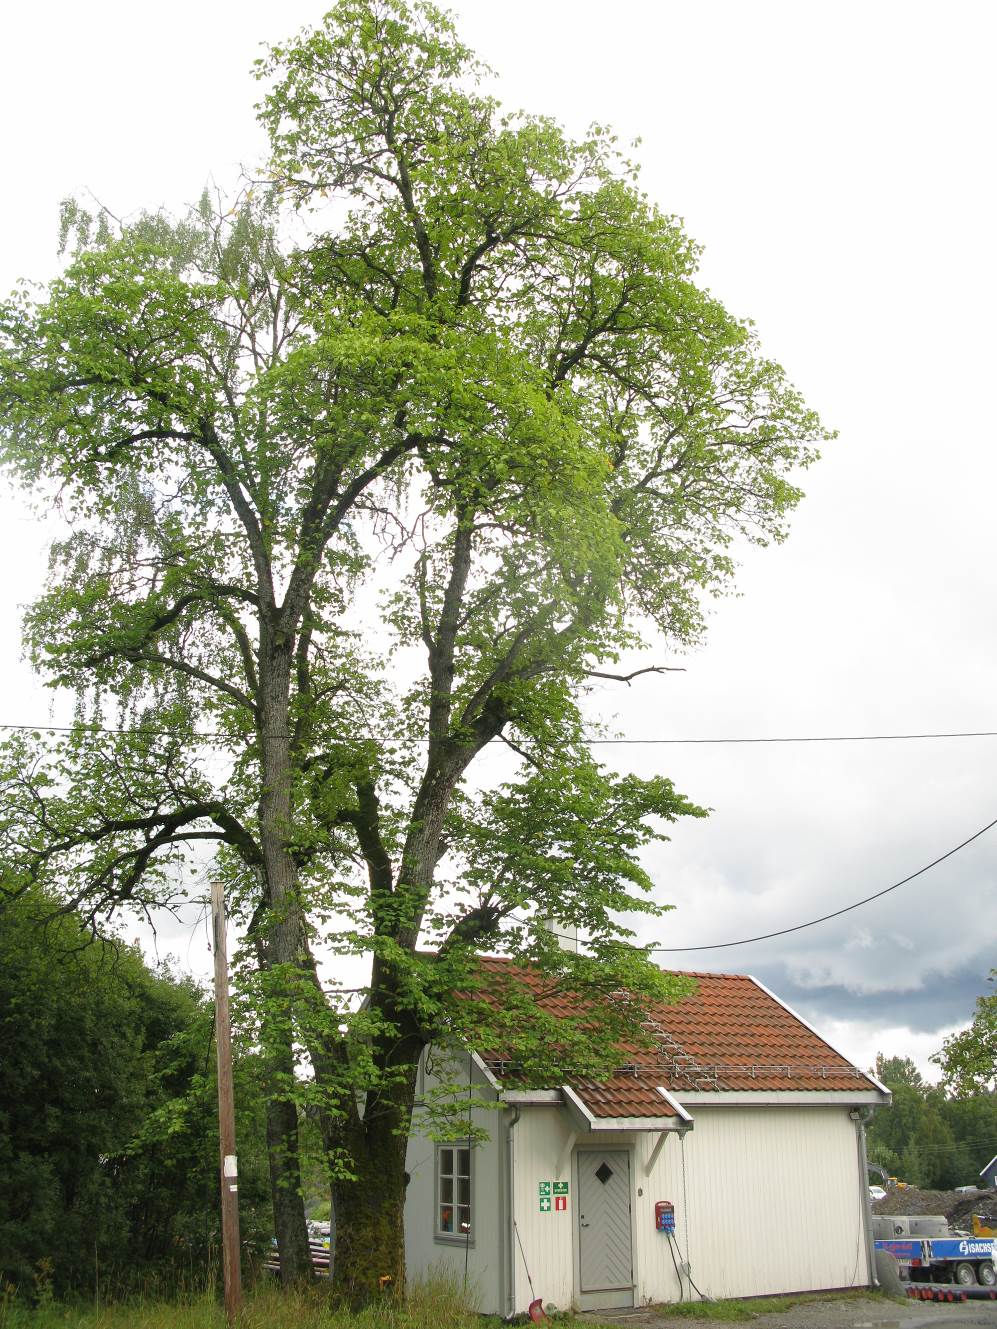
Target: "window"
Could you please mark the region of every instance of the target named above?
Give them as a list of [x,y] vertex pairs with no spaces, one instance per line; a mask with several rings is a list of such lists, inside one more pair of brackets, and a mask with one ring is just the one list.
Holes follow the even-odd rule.
[[437,1183],[436,1232],[439,1237],[468,1241],[472,1232],[471,1194],[471,1149],[465,1146],[438,1145],[437,1150]]

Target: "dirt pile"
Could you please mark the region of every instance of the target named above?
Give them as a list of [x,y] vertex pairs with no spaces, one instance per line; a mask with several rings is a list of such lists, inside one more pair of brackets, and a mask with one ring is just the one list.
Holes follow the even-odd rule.
[[997,1228],[997,1190],[991,1189],[967,1193],[952,1191],[922,1190],[912,1187],[902,1189],[894,1188],[882,1199],[873,1203],[872,1210],[878,1214],[927,1215],[943,1214],[952,1227],[970,1231],[972,1224],[971,1214],[978,1214],[984,1223]]

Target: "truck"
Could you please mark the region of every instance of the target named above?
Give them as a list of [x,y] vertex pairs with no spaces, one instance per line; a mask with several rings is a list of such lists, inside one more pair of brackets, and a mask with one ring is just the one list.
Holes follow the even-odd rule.
[[994,1238],[953,1231],[942,1215],[873,1215],[873,1234],[876,1248],[889,1252],[898,1261],[900,1278],[907,1282],[951,1283],[967,1287],[977,1285],[992,1289],[997,1283],[997,1272],[994,1265]]

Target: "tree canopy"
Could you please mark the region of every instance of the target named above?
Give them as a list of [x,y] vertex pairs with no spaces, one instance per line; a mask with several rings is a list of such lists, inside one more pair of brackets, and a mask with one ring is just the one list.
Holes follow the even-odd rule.
[[[997,992],[989,992],[977,998],[973,1020],[967,1029],[946,1038],[941,1050],[934,1060],[941,1066],[943,1083],[948,1089],[961,1096],[976,1093],[994,1093],[997,1088]],[[988,982],[993,983],[997,973],[997,969],[991,971]]]
[[[31,890],[3,911],[0,941],[0,1277],[29,1294],[47,1281],[60,1293],[110,1286],[122,1292],[156,1274],[203,1272],[220,1240],[211,1009],[193,982],[147,969],[136,950],[106,938],[96,945],[82,921],[70,914],[52,918],[54,903]],[[269,1228],[260,1084],[250,1056],[238,1065],[244,1237],[259,1244]]]
[[[927,1084],[913,1061],[908,1057],[876,1055],[875,1075],[893,1091],[891,1111],[875,1113],[868,1131],[870,1160],[914,1186],[944,1190],[978,1183],[980,1170],[993,1155],[997,1133],[997,1100],[993,1093],[994,1060],[993,1047],[993,995],[978,998],[976,1019],[970,1028],[946,1039],[942,1051],[933,1058],[942,1068],[941,1084]],[[987,1050],[988,1020],[991,1044]]]
[[[67,206],[68,264],[44,292],[25,286],[0,312],[0,450],[10,472],[59,502],[72,529],[53,551],[51,584],[25,618],[29,650],[45,678],[78,694],[81,723],[64,742],[24,735],[7,743],[0,833],[8,895],[37,882],[93,917],[112,907],[176,905],[175,865],[201,841],[215,846],[249,942],[269,1084],[271,1161],[283,1267],[291,1278],[308,1265],[295,1164],[294,1057],[306,1047],[342,1215],[337,1278],[362,1292],[386,1269],[401,1279],[400,1200],[416,1063],[425,1043],[447,1037],[482,1045],[495,1036],[487,1011],[458,999],[483,946],[539,964],[578,993],[680,991],[625,939],[620,913],[664,911],[640,862],[641,848],[678,817],[703,813],[664,778],[619,777],[592,757],[582,703],[591,680],[619,677],[622,654],[651,641],[671,650],[701,638],[704,598],[731,585],[734,543],[780,541],[823,429],[744,321],[696,284],[697,246],[639,190],[635,171],[603,127],[575,142],[548,118],[509,113],[476,89],[480,68],[444,13],[419,0],[340,0],[320,26],[273,50],[259,67],[273,155],[264,178],[226,204],[208,197],[179,220],[156,213],[120,225]],[[588,1015],[563,1035],[585,1074],[609,1069],[622,1006],[600,1002],[601,1035]],[[315,944],[373,957],[362,1011],[318,970]],[[589,954],[569,957],[541,924],[548,917],[586,929]],[[502,742],[510,758],[500,779],[478,775],[481,753]],[[535,1060],[540,1022],[515,1022],[521,1062]],[[380,1209],[361,1198],[364,1175],[385,1177]],[[113,715],[123,733],[94,734]]]

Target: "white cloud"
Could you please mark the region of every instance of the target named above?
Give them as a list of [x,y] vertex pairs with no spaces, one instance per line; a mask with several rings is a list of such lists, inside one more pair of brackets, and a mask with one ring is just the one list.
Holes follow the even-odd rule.
[[936,1083],[940,1077],[940,1069],[930,1058],[941,1049],[945,1038],[965,1025],[949,1027],[934,1030],[916,1030],[904,1025],[879,1027],[869,1021],[845,1021],[825,1019],[818,1030],[827,1040],[861,1068],[874,1070],[877,1052],[888,1056],[910,1057],[927,1082]]

